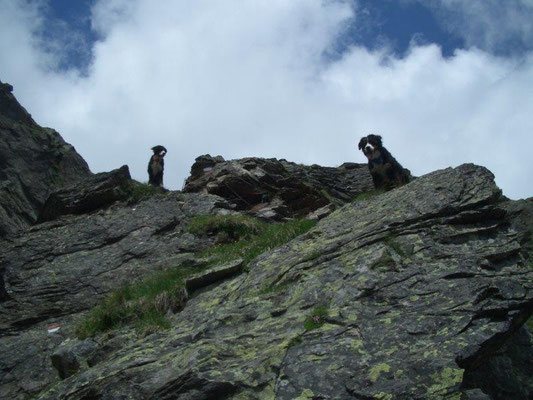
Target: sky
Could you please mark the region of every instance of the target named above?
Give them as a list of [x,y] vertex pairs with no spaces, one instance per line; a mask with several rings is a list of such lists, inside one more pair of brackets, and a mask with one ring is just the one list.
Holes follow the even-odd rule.
[[533,0],[165,0],[0,0],[0,80],[14,85],[14,95],[40,125],[54,128],[84,157],[93,172],[109,171],[127,163],[133,178],[145,183],[148,179],[146,169],[153,145],[166,146],[164,185],[171,189],[181,189],[195,158],[201,154],[221,155],[226,159],[249,157],[273,157],[306,164],[337,166],[345,162],[367,162],[357,147],[360,137],[373,133],[382,135],[384,144],[400,163],[418,176],[440,169],[471,162],[489,168],[505,195],[513,199],[533,197],[533,41]]

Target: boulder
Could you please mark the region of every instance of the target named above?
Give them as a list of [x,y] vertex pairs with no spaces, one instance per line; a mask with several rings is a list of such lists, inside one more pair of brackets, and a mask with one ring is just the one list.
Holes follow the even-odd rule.
[[131,177],[129,171],[128,166],[125,165],[120,168],[109,172],[96,174],[74,184],[54,192],[47,199],[40,214],[39,222],[51,221],[63,215],[76,214],[85,214],[109,206],[117,201],[128,199],[132,185]]
[[238,210],[248,210],[264,219],[281,220],[292,217],[302,217],[318,209],[328,205],[338,207],[350,201],[359,194],[373,189],[373,183],[366,164],[346,163],[337,168],[314,165],[307,166],[282,160],[259,158],[248,158],[226,161],[220,156],[203,155],[197,158],[191,169],[191,175],[186,181],[183,192],[191,192],[215,194],[235,204]]
[[[204,263],[192,255],[209,245],[209,239],[192,236],[187,230],[187,223],[193,216],[224,213],[231,205],[217,196],[169,192],[163,196],[155,196],[133,205],[122,202],[111,207],[85,215],[68,215],[56,220],[36,225],[20,236],[0,242],[0,274],[5,280],[5,297],[0,298],[0,371],[10,371],[0,375],[0,398],[21,399],[32,397],[57,380],[83,370],[87,366],[77,354],[61,347],[61,343],[75,338],[74,329],[79,313],[83,313],[95,306],[112,291],[126,284],[168,268],[181,268]],[[87,362],[88,366],[101,362],[111,356],[127,342],[122,333],[110,348],[109,339],[101,343]],[[183,296],[173,296],[173,303],[168,305],[169,310],[177,312],[184,307],[187,295],[184,289]],[[47,325],[61,323],[59,333],[47,334]],[[175,298],[181,299],[180,305],[175,302]]]
[[0,255],[0,270],[3,274],[8,298],[4,300],[0,309],[0,334],[23,330],[39,322],[72,314],[92,307],[110,291],[126,283],[162,269],[192,264],[190,251],[199,251],[209,243],[208,239],[191,236],[187,231],[187,222],[193,216],[200,214],[218,214],[230,206],[222,199],[209,195],[169,193],[164,196],[156,196],[134,205],[118,204],[112,209],[106,209],[86,215],[72,216],[34,226],[23,236],[2,244],[4,249]]

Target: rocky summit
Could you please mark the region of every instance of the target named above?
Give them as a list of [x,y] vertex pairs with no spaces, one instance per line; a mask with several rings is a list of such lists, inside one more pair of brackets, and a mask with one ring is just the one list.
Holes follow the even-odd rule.
[[[79,178],[48,186],[36,198],[25,191],[0,198],[3,210],[0,264],[0,399],[70,399],[74,400],[147,399],[361,399],[530,400],[533,396],[533,346],[526,323],[533,313],[533,266],[532,257],[533,199],[512,201],[504,197],[486,168],[470,164],[429,173],[402,187],[383,193],[373,191],[368,170],[355,163],[335,168],[299,165],[283,160],[251,158],[230,161],[206,155],[197,158],[183,192],[164,191],[133,182],[126,167],[93,176],[79,162],[69,166],[71,173],[80,167]],[[0,105],[1,143],[7,143],[2,172],[12,183],[32,179],[31,159],[14,150],[39,130],[26,112],[14,106],[4,87]],[[299,217],[320,220],[282,241],[278,230],[267,239],[260,234],[298,222]],[[69,157],[80,160],[69,145],[63,144],[53,151],[66,155],[39,159],[53,172]],[[166,277],[160,293],[132,297],[156,277]],[[160,318],[142,326],[137,319],[145,310],[160,311]],[[36,139],[31,151],[49,155],[50,147]],[[249,242],[262,250],[248,252]],[[97,329],[96,320],[105,322]]]

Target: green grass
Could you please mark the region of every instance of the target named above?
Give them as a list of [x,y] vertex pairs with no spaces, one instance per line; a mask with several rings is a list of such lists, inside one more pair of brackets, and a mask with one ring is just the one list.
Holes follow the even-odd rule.
[[302,343],[303,341],[303,339],[299,336],[295,336],[297,337],[292,338],[289,342],[287,346],[287,348],[290,348],[298,345]]
[[188,232],[198,236],[212,236],[216,235],[219,241],[234,241],[247,236],[258,234],[263,228],[263,224],[259,221],[249,216],[237,214],[237,215],[197,216],[191,219],[187,227]]
[[147,184],[134,181],[131,184],[129,191],[129,195],[127,199],[127,203],[131,205],[131,204],[135,204],[141,201],[149,198],[157,194],[163,193],[163,189]]
[[362,193],[361,193],[355,197],[351,202],[355,202],[367,200],[377,196],[385,192],[383,189],[374,189],[374,190]]
[[395,268],[395,263],[391,256],[388,254],[383,258],[379,260],[375,263],[371,265],[370,269],[373,270],[382,270],[387,271]]
[[239,239],[230,243],[222,243],[211,247],[199,253],[198,257],[208,257],[213,259],[212,263],[224,263],[239,258],[243,258],[243,267],[246,271],[246,266],[255,258],[266,251],[281,246],[296,237],[306,232],[314,226],[317,222],[308,220],[292,220],[284,223],[276,224],[268,224],[254,219],[253,228],[246,233],[240,234]]
[[393,236],[390,236],[384,239],[384,243],[391,248],[402,258],[406,258],[407,254],[405,252],[396,241],[395,241]]
[[306,331],[314,330],[320,328],[326,322],[325,320],[328,316],[328,307],[325,305],[319,305],[313,309],[310,315],[305,319],[304,323],[304,327]]
[[87,316],[76,325],[76,335],[82,339],[94,335],[99,332],[103,332],[131,324],[136,326],[138,330],[147,333],[160,329],[169,328],[169,323],[164,315],[170,310],[177,311],[182,305],[182,298],[180,294],[184,285],[184,278],[206,267],[191,267],[173,268],[156,273],[145,279],[114,291],[97,306],[93,308]]
[[331,204],[338,206],[342,205],[342,201],[341,203],[338,199],[336,199],[325,189],[321,189],[320,192]]

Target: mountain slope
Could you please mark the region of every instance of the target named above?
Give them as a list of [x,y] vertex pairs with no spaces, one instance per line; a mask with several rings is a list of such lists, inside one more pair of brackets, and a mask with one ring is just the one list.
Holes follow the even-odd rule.
[[[251,158],[219,166],[217,182],[238,182],[239,177],[248,176],[246,192],[259,195],[246,201],[262,201],[266,193],[272,207],[277,194],[286,203],[301,187],[317,208],[328,200],[319,189],[330,170],[339,200],[336,211],[321,220],[313,229],[281,246],[271,246],[242,269],[242,261],[207,258],[205,251],[237,239],[228,234],[190,229],[198,215],[210,219],[228,215],[249,222],[255,206],[239,205],[234,191],[212,194],[151,191],[147,199],[132,199],[130,189],[134,186],[125,167],[110,173],[88,176],[81,182],[64,186],[48,197],[44,222],[27,228],[36,212],[29,202],[3,222],[9,231],[24,230],[0,240],[0,336],[0,399],[280,399],[458,399],[529,400],[533,395],[533,350],[530,333],[522,326],[533,313],[532,217],[533,200],[509,201],[502,195],[489,170],[472,164],[436,171],[392,191],[349,202],[350,196],[362,191],[356,186],[343,193],[340,188],[353,172],[366,184],[365,171],[337,171],[296,165],[291,163]],[[179,295],[179,304],[162,304],[167,323],[158,329],[138,329],[132,319],[122,319],[113,329],[87,338],[76,337],[77,328],[93,308],[113,296],[126,296],[118,289],[164,271],[179,273],[199,266],[197,274],[167,290]],[[285,203],[281,217],[307,214],[313,208]],[[282,179],[270,183],[260,178],[269,165],[275,166],[277,176],[288,176],[286,188]],[[194,180],[200,193],[214,180],[202,167]],[[125,307],[147,304],[147,297],[134,302],[123,297]],[[15,108],[14,116],[30,117]]]
[[87,164],[71,145],[65,142],[57,132],[51,129],[41,127],[35,123],[31,117],[11,93],[13,89],[10,85],[0,82],[0,238],[19,232],[32,224],[37,220],[40,210],[50,193],[59,188],[89,176],[90,172]]

